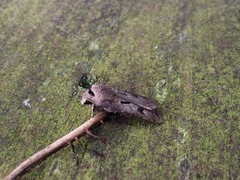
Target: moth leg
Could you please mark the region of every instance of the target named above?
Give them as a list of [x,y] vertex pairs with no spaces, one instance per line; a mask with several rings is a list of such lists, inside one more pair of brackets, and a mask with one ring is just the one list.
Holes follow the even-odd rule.
[[83,143],[79,141],[80,146],[84,149],[84,151],[82,155],[82,157],[80,161],[82,161],[83,158],[86,151],[92,152],[93,154],[100,157],[100,158],[104,157],[104,154],[101,153],[95,150],[94,150],[87,148],[89,142],[88,142],[84,144]]
[[[92,113],[91,117],[93,117],[97,114],[103,111],[101,110],[103,109],[101,109],[97,107],[93,104],[92,107]],[[100,123],[104,124],[103,120],[100,120]]]
[[106,139],[104,138],[102,138],[93,134],[88,130],[86,130],[86,133],[96,139],[98,139],[105,144],[106,144]]
[[96,108],[94,104],[92,106],[92,111],[91,118],[94,117],[95,113],[94,113]]
[[76,152],[75,146],[74,146],[73,142],[69,142],[68,144],[69,144],[71,148],[73,153],[75,154]]
[[97,113],[101,112],[101,110],[93,104],[92,107],[92,116],[90,117],[94,117]]
[[69,142],[68,144],[70,145],[73,152],[73,159],[75,159],[77,167],[79,164],[79,158],[78,153],[77,153],[74,145],[73,142]]

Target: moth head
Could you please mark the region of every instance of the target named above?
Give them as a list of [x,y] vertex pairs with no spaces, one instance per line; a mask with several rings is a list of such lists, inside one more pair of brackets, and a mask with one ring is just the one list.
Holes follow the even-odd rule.
[[94,92],[90,89],[88,90],[85,92],[84,92],[82,97],[81,104],[94,104],[94,100],[95,96]]

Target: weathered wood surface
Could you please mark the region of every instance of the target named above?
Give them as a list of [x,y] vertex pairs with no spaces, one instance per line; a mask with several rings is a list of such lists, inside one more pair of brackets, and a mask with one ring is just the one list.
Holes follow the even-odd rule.
[[77,153],[74,155],[70,148],[66,148],[43,162],[22,179],[188,179],[205,178],[234,179],[239,178],[240,140],[240,80],[240,6],[238,0],[200,1],[196,0],[170,1],[157,0],[143,1],[119,1],[115,0],[97,1],[80,1],[15,0],[0,2],[0,103],[1,107],[0,122],[0,178],[5,176],[26,158],[80,125],[91,116],[90,108],[81,106],[78,95],[85,90],[76,87],[83,74],[86,74],[81,83],[85,85],[95,80],[99,82],[109,84],[116,88],[151,97],[157,101],[162,110],[165,123],[161,125],[152,124],[136,118],[113,117],[106,123],[93,132],[97,135],[107,137],[109,143],[103,144],[88,137],[75,144]]

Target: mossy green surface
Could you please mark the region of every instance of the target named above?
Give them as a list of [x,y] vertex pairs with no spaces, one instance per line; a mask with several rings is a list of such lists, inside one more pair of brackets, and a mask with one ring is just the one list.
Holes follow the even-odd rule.
[[[1,108],[0,121],[0,178],[5,176],[26,158],[77,127],[91,116],[91,108],[79,105],[79,96],[84,90],[77,87],[78,82],[83,74],[87,74],[93,81],[108,84],[118,89],[125,90],[151,97],[156,100],[163,114],[164,125],[152,124],[141,119],[126,117],[111,117],[109,121],[94,130],[94,134],[108,138],[107,145],[87,137],[81,138],[80,143],[75,141],[76,155],[69,146],[61,150],[24,175],[21,179],[199,179],[240,179],[240,120],[240,3],[236,0],[217,0],[208,1],[204,0],[162,1],[155,0],[145,1],[110,0],[102,1],[78,1],[14,0],[0,2],[0,62],[1,88],[0,99]],[[23,102],[29,98],[30,107],[24,107]]]

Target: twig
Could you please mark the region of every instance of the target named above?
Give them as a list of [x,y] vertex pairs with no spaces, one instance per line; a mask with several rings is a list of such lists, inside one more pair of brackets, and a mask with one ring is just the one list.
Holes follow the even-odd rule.
[[74,141],[78,138],[84,135],[95,125],[99,123],[107,116],[107,112],[100,112],[95,116],[81,125],[76,129],[54,142],[45,148],[32,155],[32,156],[28,158],[24,161],[18,166],[8,175],[3,179],[6,180],[10,180],[15,179],[21,175],[23,175],[29,168],[34,166],[35,165],[40,161],[44,160],[45,159],[62,148],[66,146],[70,143]]

